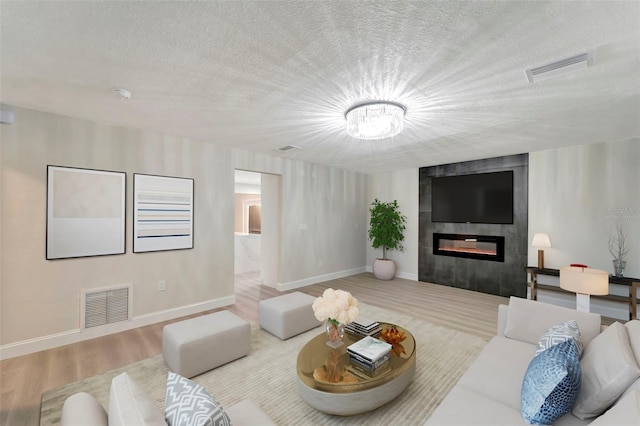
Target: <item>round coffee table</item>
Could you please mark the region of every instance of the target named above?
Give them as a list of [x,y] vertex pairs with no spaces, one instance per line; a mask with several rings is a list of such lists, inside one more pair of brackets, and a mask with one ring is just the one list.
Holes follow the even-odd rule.
[[[329,414],[346,416],[359,414],[373,410],[391,401],[404,391],[414,377],[416,353],[414,337],[404,328],[388,323],[381,323],[382,329],[393,327],[405,333],[406,339],[401,343],[400,354],[392,353],[389,366],[373,376],[363,373],[351,366],[346,348],[361,338],[345,332],[344,343],[341,347],[334,349],[326,345],[327,335],[323,333],[310,340],[300,351],[297,360],[297,378],[299,392],[302,399],[313,408]],[[326,365],[334,366],[337,362],[337,370],[328,375]]]

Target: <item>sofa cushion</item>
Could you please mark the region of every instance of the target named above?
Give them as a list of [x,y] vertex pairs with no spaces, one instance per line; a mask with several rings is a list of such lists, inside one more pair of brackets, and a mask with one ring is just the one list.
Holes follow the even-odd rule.
[[593,313],[578,311],[554,305],[511,296],[509,304],[507,322],[504,335],[510,338],[519,340],[536,345],[541,335],[553,326],[571,320],[576,320],[580,330],[584,346],[600,334],[601,322],[601,315]]
[[622,324],[616,322],[605,329],[599,336],[586,346],[581,362],[583,374],[583,383],[574,407],[572,411],[574,415],[583,420],[600,415],[640,376],[640,370],[634,356],[629,340],[627,330]]
[[168,371],[165,403],[165,416],[169,426],[231,426],[231,421],[220,405],[209,393],[204,387],[178,374]]
[[611,408],[606,412],[593,421],[590,425],[595,426],[628,425],[635,425],[640,424],[640,391],[634,390],[619,401]]
[[640,378],[638,378],[626,389],[620,397],[620,399],[621,399],[625,397],[630,393],[632,393],[636,391],[640,392]]
[[543,351],[534,358],[529,365],[522,384],[521,409],[523,418],[531,424],[542,424],[549,425],[562,416],[570,411],[579,392],[581,379],[580,360],[574,339],[570,339]]
[[166,425],[163,415],[154,402],[126,372],[125,372],[112,379],[109,402],[109,426],[126,426],[135,425],[139,426],[154,425]]
[[640,367],[640,320],[631,320],[626,323],[625,326],[627,330],[629,336],[629,340],[637,362]]
[[512,408],[518,413],[520,412],[520,391],[522,384],[522,380],[535,351],[534,345],[503,337],[495,336],[485,347],[458,382],[461,385],[502,403]]
[[440,426],[459,426],[463,425],[486,426],[511,426],[521,424],[525,424],[520,413],[520,410],[506,405],[487,396],[457,384],[448,394],[426,422],[425,425]]
[[562,343],[570,339],[574,340],[579,357],[582,354],[583,348],[582,340],[579,328],[575,320],[571,320],[561,324],[559,324],[552,327],[540,337],[537,345],[536,356],[545,350],[557,344]]

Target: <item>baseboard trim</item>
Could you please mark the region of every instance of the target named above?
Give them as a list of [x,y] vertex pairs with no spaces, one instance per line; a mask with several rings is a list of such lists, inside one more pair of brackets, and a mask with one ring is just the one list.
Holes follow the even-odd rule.
[[322,282],[354,275],[365,272],[365,267],[355,268],[347,270],[340,271],[328,274],[325,274],[307,278],[301,280],[293,281],[282,283],[278,283],[276,288],[281,291],[286,291],[308,286]]
[[418,275],[416,274],[399,271],[396,273],[396,277],[413,281],[418,281]]
[[165,310],[137,316],[131,320],[83,330],[76,329],[0,346],[0,360],[7,359],[57,347],[124,331],[152,324],[227,306],[234,304],[236,300],[235,295],[224,297],[203,302]]
[[[396,273],[396,277],[399,278],[415,281],[418,281],[418,275],[413,273],[409,273],[401,271],[397,271]],[[371,267],[370,265],[366,267],[366,272],[373,272],[372,269],[372,265]]]

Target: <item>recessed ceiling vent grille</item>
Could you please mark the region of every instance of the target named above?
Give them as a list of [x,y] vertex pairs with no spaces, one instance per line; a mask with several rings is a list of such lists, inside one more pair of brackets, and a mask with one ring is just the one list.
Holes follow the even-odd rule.
[[573,71],[586,68],[593,63],[593,56],[588,52],[587,52],[538,67],[534,68],[525,69],[528,81],[531,83],[542,80]]
[[130,300],[131,286],[127,286],[96,290],[82,290],[82,325],[83,329],[129,320],[130,318]]
[[286,145],[288,146],[284,146],[277,149],[282,152],[286,152],[292,150],[297,150],[302,149],[298,146],[292,145]]

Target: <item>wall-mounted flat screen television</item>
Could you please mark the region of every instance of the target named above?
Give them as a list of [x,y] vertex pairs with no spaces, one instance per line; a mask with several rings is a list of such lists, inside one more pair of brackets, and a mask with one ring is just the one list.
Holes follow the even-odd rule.
[[498,172],[436,177],[432,178],[432,222],[466,223],[513,224],[513,171]]

